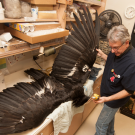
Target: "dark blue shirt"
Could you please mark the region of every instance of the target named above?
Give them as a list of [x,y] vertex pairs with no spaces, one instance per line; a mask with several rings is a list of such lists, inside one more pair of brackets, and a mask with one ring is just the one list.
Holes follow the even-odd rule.
[[[110,52],[107,59],[103,76],[101,84],[101,96],[105,96],[107,97],[117,93],[123,90],[123,89],[131,91],[135,91],[135,48],[132,48],[132,49],[122,55],[121,57],[117,58],[116,58],[115,54]],[[106,105],[113,108],[117,108],[122,106],[123,105],[128,101],[130,97],[127,97],[122,99],[110,101],[109,102],[105,102]],[[111,82],[110,78],[115,75],[111,71],[113,68],[114,70],[114,72],[118,75],[120,75],[120,78],[116,78],[115,76],[114,82]]]

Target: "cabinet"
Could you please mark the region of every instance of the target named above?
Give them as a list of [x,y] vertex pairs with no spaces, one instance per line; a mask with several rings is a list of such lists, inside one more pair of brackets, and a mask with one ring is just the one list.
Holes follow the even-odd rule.
[[[57,22],[59,22],[61,24],[62,28],[64,28],[65,30],[66,24],[70,21],[75,21],[75,19],[67,19],[66,21],[66,9],[67,5],[71,5],[74,2],[78,1],[79,2],[92,4],[90,5],[95,8],[96,10],[97,8],[98,13],[102,12],[105,8],[105,6],[106,0],[101,0],[103,1],[99,4],[98,4],[95,2],[88,1],[84,0],[73,0],[75,1],[71,0],[21,0],[27,2],[28,2],[32,4],[36,4],[43,5],[41,4],[48,5],[53,5],[55,11],[56,9],[57,13],[57,19],[37,19],[36,22],[51,22],[49,21],[54,22],[52,21]],[[26,49],[17,50],[5,52],[3,50],[3,53],[1,48],[0,50],[0,58],[6,57],[21,53],[27,52],[38,49],[40,48],[36,48],[32,49],[30,48],[26,50]],[[3,20],[0,20],[0,34],[2,34],[5,30],[7,33],[8,29],[4,30],[4,23],[13,22],[34,22],[32,21],[25,21],[25,19],[7,19],[7,18]],[[63,34],[62,33],[59,37],[57,34],[57,33],[53,35],[56,39],[57,38],[63,37],[68,35],[68,32],[67,32]],[[49,38],[45,38],[45,40],[44,41],[42,37],[41,40],[42,38],[41,42],[48,40],[52,40]],[[47,47],[50,45],[45,46]],[[64,44],[64,39],[63,42]],[[32,42],[35,43],[37,42]],[[50,46],[52,45],[51,43]],[[55,36],[56,34],[57,36]],[[53,45],[55,45],[54,43]]]
[[[62,16],[66,13],[64,12],[66,9],[66,5],[64,4],[58,4],[57,5],[56,0],[43,0],[45,1],[41,0],[23,0],[32,4],[38,4],[53,5],[53,9],[57,11],[57,19],[36,19],[36,22],[59,22],[62,28],[65,29],[66,21],[66,19],[62,19]],[[13,28],[10,33],[14,36],[19,35],[20,35],[21,39],[25,38],[27,42],[29,42],[33,44],[36,43],[43,42],[54,39],[61,38],[63,38],[60,40],[62,40],[60,44],[64,43],[65,41],[64,39],[66,35],[67,37],[69,33],[68,30],[67,30],[60,32],[52,34],[50,34],[43,36],[37,37],[33,39],[28,38],[28,36],[18,31],[15,31]],[[20,49],[11,51],[3,51],[5,50],[0,48],[0,58],[2,58],[14,55],[21,53],[29,52],[30,51],[39,49],[39,47],[35,48]],[[17,22],[34,22],[32,21],[25,21],[25,19],[11,19],[5,18],[4,20],[0,20],[0,34],[5,33],[3,32],[7,32],[11,29],[10,28],[6,28],[4,27],[4,23]],[[58,43],[53,42],[55,43],[48,45],[48,44],[46,45],[42,45],[45,47],[58,45]]]

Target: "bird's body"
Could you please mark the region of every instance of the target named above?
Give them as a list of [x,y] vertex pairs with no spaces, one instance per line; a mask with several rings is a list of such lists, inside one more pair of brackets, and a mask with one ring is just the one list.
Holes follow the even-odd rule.
[[26,70],[25,72],[33,77],[35,81],[30,83],[19,83],[13,87],[5,89],[0,94],[0,135],[3,135],[20,132],[39,126],[50,113],[62,103],[67,101],[72,100],[75,107],[79,107],[88,101],[89,97],[84,95],[83,85],[86,81],[90,74],[91,69],[95,61],[97,53],[95,48],[98,48],[99,32],[99,20],[96,12],[96,18],[95,30],[94,28],[90,13],[86,7],[87,11],[84,10],[85,19],[79,11],[80,17],[83,23],[83,26],[76,15],[74,15],[76,20],[78,27],[71,22],[73,27],[74,31],[70,32],[73,33],[67,37],[67,43],[62,47],[53,65],[52,69],[52,73],[48,76],[40,71],[34,69]]

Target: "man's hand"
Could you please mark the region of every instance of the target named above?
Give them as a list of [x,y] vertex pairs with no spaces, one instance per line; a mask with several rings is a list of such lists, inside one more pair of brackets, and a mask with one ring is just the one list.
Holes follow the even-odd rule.
[[101,103],[108,102],[109,101],[109,97],[100,97],[99,100],[95,101],[94,99],[93,101],[98,104]]
[[98,51],[97,55],[101,57],[101,56],[105,54],[99,49],[96,49],[97,53]]
[[97,55],[104,59],[106,62],[107,59],[107,55],[103,53],[100,49],[96,49],[97,53],[98,51]]
[[102,103],[114,100],[116,100],[124,98],[129,96],[132,94],[130,94],[125,90],[123,90],[115,94],[108,97],[100,97],[99,100],[95,101],[94,99],[93,101],[98,104],[98,103]]

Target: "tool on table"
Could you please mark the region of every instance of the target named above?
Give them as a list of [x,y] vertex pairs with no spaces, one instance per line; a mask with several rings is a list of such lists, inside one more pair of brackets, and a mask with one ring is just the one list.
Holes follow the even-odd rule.
[[95,101],[99,100],[99,95],[97,94],[93,94],[95,95],[91,98],[94,99]]

